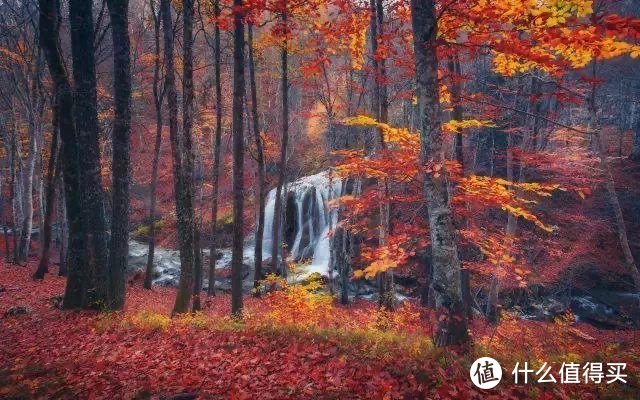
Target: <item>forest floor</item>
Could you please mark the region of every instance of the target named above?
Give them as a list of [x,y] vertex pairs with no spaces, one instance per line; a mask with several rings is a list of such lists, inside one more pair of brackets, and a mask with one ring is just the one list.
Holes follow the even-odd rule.
[[[417,306],[407,305],[392,314],[379,311],[367,303],[357,303],[347,308],[335,305],[329,297],[294,287],[259,299],[245,297],[245,321],[239,322],[227,318],[230,300],[226,294],[206,300],[204,313],[169,319],[175,293],[171,288],[143,289],[137,281],[128,286],[126,307],[124,312],[64,311],[59,308],[59,299],[64,290],[64,278],[49,274],[42,283],[30,280],[34,265],[19,267],[0,263],[0,373],[0,399],[85,399],[282,399],[289,398],[312,399],[505,399],[509,398],[566,399],[636,399],[640,384],[640,331],[604,331],[568,320],[548,322],[523,321],[505,317],[498,326],[490,326],[477,319],[472,328],[474,344],[466,355],[432,348],[430,338],[430,315]],[[627,362],[627,384],[576,385],[544,384],[514,385],[511,372],[516,361],[546,362],[555,364],[565,361]],[[504,381],[495,389],[480,392],[469,380],[469,367],[474,358],[488,354],[503,363]]]

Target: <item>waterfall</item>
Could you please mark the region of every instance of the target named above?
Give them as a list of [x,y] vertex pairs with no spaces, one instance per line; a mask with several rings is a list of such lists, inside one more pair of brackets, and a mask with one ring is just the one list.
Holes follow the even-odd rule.
[[[304,177],[289,184],[283,194],[283,210],[285,219],[281,229],[280,236],[287,246],[289,259],[296,261],[311,260],[311,264],[306,273],[318,272],[324,275],[328,274],[328,270],[330,255],[330,242],[329,233],[337,222],[337,210],[329,210],[329,202],[340,195],[342,186],[341,181],[337,179],[331,179],[328,172],[322,172],[318,174]],[[276,194],[276,190],[272,189],[268,194],[265,207],[265,228],[263,240],[263,259],[271,258],[271,246],[274,240],[272,232]]]

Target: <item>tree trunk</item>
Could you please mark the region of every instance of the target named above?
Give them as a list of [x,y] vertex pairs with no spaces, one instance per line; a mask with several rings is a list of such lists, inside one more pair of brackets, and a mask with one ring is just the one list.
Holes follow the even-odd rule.
[[169,115],[169,126],[174,175],[174,190],[180,258],[181,262],[179,286],[172,314],[188,312],[193,288],[193,278],[194,248],[192,239],[193,233],[189,217],[190,197],[185,184],[186,178],[185,161],[178,130],[178,114],[177,93],[175,79],[173,21],[171,13],[171,0],[161,0],[160,4],[163,28],[165,73],[165,86]]
[[632,278],[634,290],[640,289],[640,275],[632,253],[629,244],[625,222],[622,210],[616,190],[614,180],[610,168],[606,152],[606,144],[601,132],[597,127],[593,134],[598,135],[598,152],[600,160],[600,166],[603,172],[605,179],[605,186],[614,215],[618,236],[623,253],[627,269]]
[[640,161],[640,116],[638,117],[637,118],[636,127],[634,135],[634,138],[632,151],[629,157],[631,160],[636,161]]
[[100,150],[97,115],[97,89],[94,48],[94,26],[91,2],[80,0],[70,0],[69,8],[74,86],[74,118],[79,147],[78,156],[80,167],[80,183],[82,198],[81,205],[85,230],[87,237],[87,249],[83,265],[86,272],[83,282],[86,295],[81,305],[83,308],[112,307],[108,263],[108,242],[104,203],[104,196],[101,178]]
[[[467,329],[467,316],[464,310],[461,287],[460,268],[453,219],[448,197],[445,177],[434,173],[427,173],[424,177],[424,195],[428,210],[431,240],[433,277],[432,285],[436,293],[437,323],[435,330],[435,342],[437,346],[457,345],[466,343],[469,339]],[[420,121],[421,161],[425,164],[437,164],[441,166],[445,159],[443,155],[437,70],[439,65],[436,50],[436,36],[437,26],[433,0],[412,0],[412,21],[416,59],[417,88],[418,96],[418,109]]]
[[[4,239],[5,254],[5,258],[8,262],[10,253],[9,240],[8,234],[7,219],[5,215],[4,208],[4,196],[0,196],[0,216],[2,219],[2,224]],[[4,193],[4,180],[1,174],[0,177],[0,193]]]
[[41,232],[42,237],[41,244],[41,255],[37,270],[33,276],[33,279],[43,279],[45,274],[49,272],[48,270],[50,249],[52,231],[53,211],[55,203],[56,181],[59,174],[60,165],[59,156],[59,146],[58,142],[59,134],[59,127],[57,113],[55,107],[52,111],[53,115],[52,120],[53,132],[46,181],[46,201],[43,228]]
[[[460,77],[462,73],[459,57],[456,53],[451,59],[448,66],[450,74],[452,75],[451,94],[451,99],[453,103],[453,109],[451,115],[451,119],[460,121],[464,119],[464,109],[462,105],[462,85],[460,81]],[[469,320],[472,316],[470,279],[470,271],[462,267],[461,281],[464,307]],[[457,132],[454,138],[454,157],[460,166],[463,174],[465,170],[463,143],[463,137],[461,132]],[[464,247],[459,252],[460,261],[465,261],[466,253]],[[467,222],[463,219],[458,220],[459,226],[464,227]]]
[[110,15],[112,36],[114,79],[113,83],[115,110],[112,140],[112,181],[113,187],[109,270],[111,303],[109,309],[123,309],[125,298],[125,277],[128,258],[129,193],[130,181],[130,145],[131,103],[130,41],[128,31],[128,0],[107,0]]
[[34,208],[33,200],[35,188],[34,179],[36,172],[36,166],[39,154],[39,137],[41,133],[41,125],[40,120],[44,106],[44,96],[42,95],[41,80],[41,55],[40,51],[36,51],[36,56],[34,60],[33,65],[29,67],[31,78],[30,83],[30,87],[24,89],[29,91],[27,109],[29,145],[28,154],[26,165],[22,170],[22,178],[21,182],[23,187],[22,196],[22,207],[23,211],[21,225],[21,232],[19,244],[17,251],[17,259],[19,263],[27,264],[30,251],[33,226]]
[[233,167],[233,222],[232,257],[232,269],[231,276],[232,284],[231,315],[237,317],[241,317],[243,305],[242,290],[242,283],[244,224],[243,212],[244,204],[244,189],[243,180],[244,174],[243,101],[245,90],[244,67],[245,62],[244,51],[244,16],[241,10],[243,6],[243,0],[234,0],[234,48],[233,89]]
[[9,164],[11,182],[10,183],[11,214],[12,218],[11,219],[12,247],[13,254],[10,259],[13,264],[18,264],[17,236],[16,229],[17,225],[16,223],[17,215],[16,204],[17,200],[16,197],[17,175],[17,164],[19,164],[17,146],[17,131],[14,129],[11,136]]
[[154,157],[152,163],[152,173],[150,189],[150,202],[149,219],[150,223],[148,255],[143,286],[146,290],[152,288],[154,254],[155,252],[155,235],[156,231],[155,226],[156,195],[158,176],[158,168],[162,139],[162,127],[163,123],[162,116],[162,105],[164,94],[164,90],[160,90],[160,55],[161,51],[160,44],[160,17],[153,8],[153,0],[150,3],[154,26],[154,33],[155,53],[153,83],[153,93],[156,116],[156,132],[154,148]]
[[[260,129],[258,111],[258,103],[253,42],[253,33],[252,24],[248,22],[248,39],[249,61],[250,88],[251,96],[251,109],[253,124],[253,136],[256,148],[257,190],[257,202],[256,206],[257,216],[254,256],[254,288],[258,288],[260,281],[264,278],[262,270],[262,265],[263,255],[262,244],[264,232],[265,216],[265,171],[264,152]],[[255,293],[260,294],[257,290]]]
[[202,256],[200,232],[200,227],[194,222],[193,228],[194,256],[194,291],[192,303],[192,312],[199,312],[202,308],[200,298],[202,291],[203,276],[202,261]]
[[[457,55],[454,55],[450,61],[448,66],[449,72],[452,76],[451,93],[451,97],[453,104],[453,110],[451,116],[453,120],[462,120],[464,116],[463,108],[461,103],[462,89],[461,85],[459,81],[459,77],[461,74],[461,68],[459,59]],[[461,132],[457,132],[454,141],[454,150],[455,160],[464,168],[463,138]]]
[[83,306],[86,302],[86,294],[84,290],[87,278],[86,269],[83,265],[85,248],[85,238],[82,221],[81,211],[80,168],[78,160],[78,141],[72,112],[74,103],[70,81],[65,68],[61,51],[58,45],[59,41],[59,35],[60,5],[58,1],[39,0],[39,40],[46,57],[50,75],[53,80],[55,107],[58,118],[62,148],[61,155],[62,169],[64,177],[64,192],[69,234],[69,244],[65,264],[69,270],[63,304],[64,308],[74,308]]
[[216,19],[214,35],[214,65],[216,106],[216,121],[215,136],[213,146],[212,196],[212,207],[211,232],[212,236],[210,245],[209,278],[208,295],[215,296],[215,269],[217,258],[217,223],[218,207],[219,181],[221,157],[222,116],[222,96],[221,73],[221,51],[219,19],[221,12],[219,0],[214,0],[214,15]]
[[280,155],[280,159],[278,165],[278,178],[274,208],[271,256],[272,254],[272,263],[275,269],[281,272],[282,276],[286,276],[288,271],[285,258],[285,254],[282,254],[282,263],[279,263],[279,258],[281,251],[281,228],[283,216],[283,190],[287,165],[287,152],[289,136],[289,106],[288,59],[288,41],[286,29],[288,22],[288,17],[287,2],[285,0],[284,5],[284,9],[281,16],[281,23],[285,30],[284,35],[281,52],[281,62],[282,74],[281,79],[282,101],[282,131]]
[[626,267],[632,279],[634,290],[640,290],[640,272],[639,272],[630,248],[623,213],[615,187],[615,182],[610,167],[607,154],[607,146],[606,141],[602,134],[597,116],[596,95],[596,81],[597,77],[596,68],[596,63],[594,60],[593,67],[593,80],[589,102],[589,117],[590,115],[589,129],[596,138],[596,142],[600,163],[600,167],[604,176],[604,181],[610,204],[613,210],[618,235],[621,248],[624,256]]
[[[373,81],[374,87],[374,91],[372,105],[373,112],[377,120],[382,123],[388,123],[388,104],[386,83],[386,68],[384,58],[378,60],[377,56],[378,48],[378,41],[383,36],[384,11],[382,0],[370,0],[370,6],[373,17],[371,20],[370,33],[370,37],[372,52],[372,61],[374,73]],[[379,247],[386,247],[391,229],[391,206],[387,199],[389,194],[389,184],[388,180],[384,179],[378,183],[380,192],[384,197],[381,202],[379,208]],[[392,271],[380,273],[378,277],[379,306],[387,310],[393,309],[394,298],[393,283],[393,275]],[[386,150],[386,145],[381,128],[379,131],[378,149],[382,151]]]
[[59,184],[58,187],[59,194],[58,199],[59,222],[60,226],[59,237],[59,267],[58,276],[67,276],[68,272],[67,263],[67,252],[69,240],[68,239],[68,222],[66,208],[66,203],[64,193],[64,179],[61,172],[60,180],[58,179]]
[[186,244],[192,248],[193,266],[193,272],[192,293],[193,297],[192,310],[196,311],[200,309],[200,302],[199,298],[202,285],[202,273],[201,269],[198,226],[195,222],[193,205],[194,199],[194,184],[193,180],[194,168],[194,157],[192,133],[193,126],[194,104],[193,69],[193,34],[194,0],[184,0],[183,5],[183,88],[182,92],[183,134],[183,154],[184,184],[183,190],[185,198],[183,213],[190,243]]
[[34,212],[33,199],[33,190],[34,186],[33,182],[37,155],[38,151],[36,135],[36,122],[32,120],[29,123],[29,152],[26,169],[23,169],[23,208],[24,212],[21,227],[21,232],[17,254],[17,262],[22,264],[27,262],[29,254],[33,224],[33,216]]

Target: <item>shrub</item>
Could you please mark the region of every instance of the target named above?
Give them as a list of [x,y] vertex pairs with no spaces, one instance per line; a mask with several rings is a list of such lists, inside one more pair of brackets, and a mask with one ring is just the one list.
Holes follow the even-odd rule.
[[171,319],[165,315],[149,311],[141,311],[131,317],[129,322],[135,327],[142,330],[155,331],[166,331],[171,323]]
[[[133,233],[133,237],[140,238],[147,238],[150,233],[150,224],[141,224]],[[161,219],[154,222],[154,226],[156,230],[157,231],[162,229],[165,225],[165,220]]]

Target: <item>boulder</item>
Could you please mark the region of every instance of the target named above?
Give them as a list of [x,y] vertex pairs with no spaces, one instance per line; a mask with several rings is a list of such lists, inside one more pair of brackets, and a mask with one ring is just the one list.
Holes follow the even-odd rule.
[[571,310],[576,316],[578,321],[586,322],[602,328],[623,328],[628,326],[629,322],[625,317],[620,314],[613,308],[600,302],[592,296],[571,297],[570,306]]
[[24,306],[12,306],[4,312],[4,316],[6,317],[11,316],[24,315],[30,313],[31,311],[28,307]]

